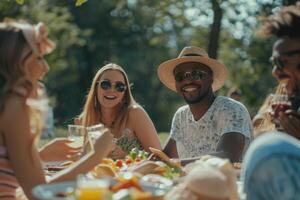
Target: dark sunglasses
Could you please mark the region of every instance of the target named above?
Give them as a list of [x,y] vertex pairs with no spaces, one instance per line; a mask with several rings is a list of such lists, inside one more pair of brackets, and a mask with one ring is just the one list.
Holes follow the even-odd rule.
[[[114,88],[116,91],[121,93],[125,91],[126,89],[126,85],[122,82],[118,82],[120,81],[116,82],[115,81]],[[103,90],[107,90],[111,89],[113,84],[108,80],[104,80],[100,82],[98,82],[98,83]]]
[[192,80],[192,81],[196,81],[203,80],[205,76],[205,75],[209,74],[207,72],[200,70],[192,70],[194,71],[183,72],[179,72],[175,74],[175,78],[176,82],[181,82],[186,79],[188,78]]
[[278,56],[272,56],[270,59],[271,64],[272,62],[272,67],[276,66],[278,69],[282,70],[284,68],[285,64],[283,60],[283,57],[288,56],[286,57],[292,56],[296,54],[299,54],[300,53],[300,49],[295,50],[286,52],[285,52]]

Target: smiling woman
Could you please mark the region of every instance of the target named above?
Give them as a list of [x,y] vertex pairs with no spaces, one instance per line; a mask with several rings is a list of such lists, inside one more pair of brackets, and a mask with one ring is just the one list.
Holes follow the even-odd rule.
[[132,95],[127,75],[123,68],[113,63],[110,63],[99,69],[94,78],[87,97],[83,112],[80,114],[78,122],[86,127],[95,125],[101,123],[109,129],[111,130],[115,138],[116,143],[116,147],[109,156],[114,159],[124,158],[131,149],[136,148],[142,148],[148,151],[150,147],[161,149],[160,143],[157,134],[156,130],[151,120],[144,109],[140,105],[136,103]]
[[[56,140],[46,146],[39,152],[35,145],[36,141],[40,134],[43,126],[41,114],[45,108],[45,100],[41,94],[38,80],[39,80],[48,72],[49,68],[44,55],[51,52],[54,48],[54,44],[47,36],[46,26],[42,23],[35,25],[30,24],[23,21],[15,21],[11,19],[0,22],[0,199],[35,199],[32,195],[32,189],[38,185],[48,182],[57,182],[62,181],[75,180],[78,174],[86,173],[92,169],[96,165],[109,153],[112,146],[112,135],[106,130],[101,131],[103,133],[95,142],[94,151],[90,152],[67,168],[46,180],[41,160],[48,161],[54,161],[66,159],[65,154],[70,148],[64,140]],[[57,151],[60,155],[56,155]]]

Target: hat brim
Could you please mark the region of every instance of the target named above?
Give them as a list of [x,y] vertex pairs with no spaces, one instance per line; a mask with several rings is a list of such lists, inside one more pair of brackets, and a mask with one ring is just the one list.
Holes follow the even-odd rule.
[[160,65],[159,66],[157,70],[158,76],[160,80],[165,86],[174,91],[177,92],[175,84],[175,80],[173,72],[174,72],[175,67],[179,65],[180,64],[190,62],[196,62],[201,63],[207,66],[212,70],[213,74],[213,78],[212,91],[216,91],[221,88],[224,84],[228,76],[228,71],[226,67],[222,64],[216,60],[208,58],[209,57],[190,56],[186,56],[188,57],[182,57],[169,60],[164,62]]

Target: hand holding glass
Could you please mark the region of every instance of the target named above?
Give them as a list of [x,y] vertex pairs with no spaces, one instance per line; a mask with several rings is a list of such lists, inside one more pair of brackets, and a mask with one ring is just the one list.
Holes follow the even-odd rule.
[[[95,139],[96,141],[100,136],[101,135],[103,134],[103,131],[107,128],[102,124],[101,123],[99,124],[85,128],[87,129],[87,132],[93,143],[95,143]],[[113,142],[115,143],[117,139],[115,138],[113,138]]]
[[85,127],[80,125],[68,125],[68,139],[74,142],[69,145],[74,148],[83,147],[84,137],[85,131]]
[[271,97],[271,102],[272,112],[271,112],[274,122],[276,126],[276,128],[280,128],[279,114],[280,112],[284,112],[289,109],[291,109],[291,101],[290,103],[288,95],[284,94],[273,94]]
[[99,138],[102,134],[102,133],[105,128],[103,124],[96,124],[98,125],[91,126],[86,128],[87,130],[88,135],[91,139],[94,144],[95,142],[95,140]]

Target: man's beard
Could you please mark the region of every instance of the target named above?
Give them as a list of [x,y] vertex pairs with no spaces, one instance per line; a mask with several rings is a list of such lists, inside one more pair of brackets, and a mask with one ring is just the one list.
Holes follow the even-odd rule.
[[191,105],[196,104],[200,102],[208,95],[209,91],[208,90],[203,94],[202,95],[200,90],[198,96],[194,97],[196,98],[190,99],[186,99],[184,96],[184,99],[188,105]]

